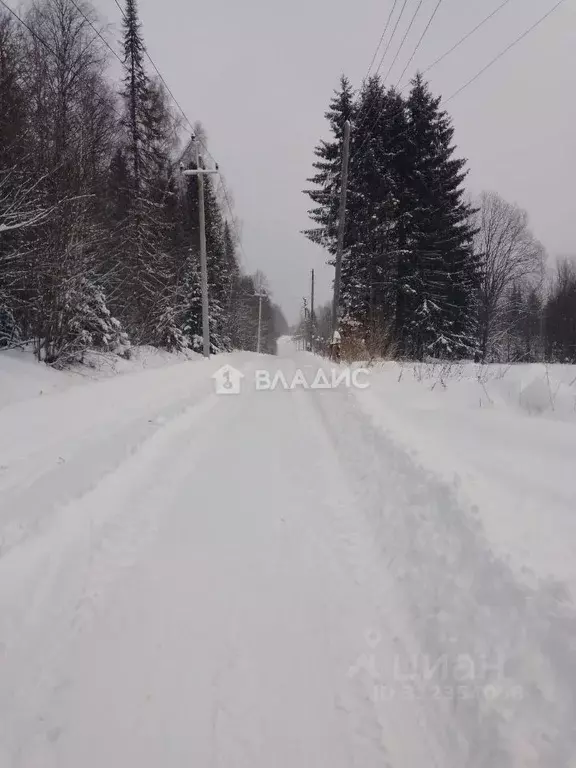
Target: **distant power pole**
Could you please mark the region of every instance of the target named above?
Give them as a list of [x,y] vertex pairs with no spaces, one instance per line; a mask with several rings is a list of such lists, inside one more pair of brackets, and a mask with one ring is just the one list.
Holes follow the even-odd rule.
[[301,340],[302,344],[302,348],[305,352],[306,349],[307,341],[306,341],[308,333],[307,332],[309,313],[307,302],[307,298],[303,296],[302,305],[302,313],[303,317],[302,328]]
[[262,313],[262,303],[263,295],[260,287],[258,295],[259,302],[258,317],[257,344],[257,353],[260,354],[261,350],[261,335]]
[[315,315],[315,272],[313,268],[311,271],[311,295],[310,318],[310,348],[313,353],[314,351],[314,337]]
[[199,141],[192,134],[192,141],[195,142],[195,149],[196,169],[185,170],[182,164],[180,166],[182,174],[186,176],[197,176],[198,180],[199,210],[200,240],[201,280],[202,302],[202,321],[203,343],[203,353],[206,358],[210,357],[209,303],[207,264],[206,237],[204,192],[204,175],[218,173],[218,167],[209,170],[201,168]]
[[259,302],[258,307],[258,319],[257,342],[257,353],[261,353],[262,325],[262,305],[263,299],[268,298],[268,296],[263,287],[262,280],[260,277],[259,281],[257,293],[253,294],[258,298]]
[[342,157],[341,185],[340,196],[337,249],[335,271],[334,291],[332,315],[332,327],[334,333],[337,329],[338,323],[340,293],[341,271],[344,244],[346,209],[346,204],[348,180],[349,151],[350,137],[350,122],[346,121],[344,125],[344,133]]

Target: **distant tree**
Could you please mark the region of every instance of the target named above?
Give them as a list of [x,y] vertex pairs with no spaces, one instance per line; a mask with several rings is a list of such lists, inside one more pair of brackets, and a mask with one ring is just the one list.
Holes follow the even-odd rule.
[[473,224],[476,230],[474,238],[474,251],[482,261],[482,270],[478,296],[479,306],[479,327],[480,355],[482,359],[495,359],[499,357],[499,346],[501,338],[507,331],[509,298],[511,290],[527,280],[541,281],[545,256],[544,249],[529,229],[527,213],[514,204],[509,203],[493,192],[484,192],[479,199],[477,212],[473,218]]
[[545,309],[546,355],[548,360],[553,362],[576,363],[576,259],[562,259],[557,264],[556,274]]
[[272,303],[272,311],[274,334],[278,338],[289,334],[289,325],[279,305]]
[[498,358],[510,362],[534,362],[544,359],[544,308],[540,288],[532,284],[527,280],[521,280],[513,286],[503,305],[501,312],[503,319],[503,329],[498,346]]

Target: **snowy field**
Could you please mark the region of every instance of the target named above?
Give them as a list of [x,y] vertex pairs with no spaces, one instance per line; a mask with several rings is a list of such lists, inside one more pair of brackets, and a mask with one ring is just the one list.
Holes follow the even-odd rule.
[[[278,358],[243,353],[184,361],[142,350],[131,363],[116,360],[112,370],[54,372],[17,353],[0,353],[0,768],[99,768],[103,766],[273,768],[574,768],[576,764],[576,523],[576,367],[375,366],[367,389],[256,391],[251,384],[258,367],[291,378],[299,368],[308,376],[327,363],[283,341]],[[241,395],[216,396],[212,375],[226,362],[245,374]]]

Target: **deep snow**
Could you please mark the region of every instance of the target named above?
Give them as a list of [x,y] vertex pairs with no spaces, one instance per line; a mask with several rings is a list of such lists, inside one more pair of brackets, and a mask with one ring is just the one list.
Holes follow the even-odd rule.
[[374,370],[369,391],[356,393],[361,404],[378,425],[409,451],[415,462],[443,477],[459,496],[461,506],[479,519],[493,549],[512,566],[517,577],[533,587],[543,580],[560,591],[568,588],[572,602],[576,600],[576,365],[562,365],[403,365],[387,363]]
[[[369,390],[255,391],[250,385],[256,368],[281,369],[289,381],[298,367],[307,375],[326,363],[283,342],[279,358],[240,354],[176,364],[70,388],[67,374],[56,374],[53,391],[37,396],[33,380],[47,369],[27,368],[28,391],[0,411],[0,768],[94,768],[103,766],[159,766],[424,768],[576,766],[576,614],[573,603],[576,489],[571,458],[576,456],[576,426],[570,406],[572,369],[488,371],[481,382],[472,366],[438,377],[438,369],[386,365],[371,371]],[[226,361],[245,373],[243,394],[227,397],[214,395],[212,374]],[[542,407],[551,382],[557,389],[553,407]],[[5,359],[0,353],[0,392]]]

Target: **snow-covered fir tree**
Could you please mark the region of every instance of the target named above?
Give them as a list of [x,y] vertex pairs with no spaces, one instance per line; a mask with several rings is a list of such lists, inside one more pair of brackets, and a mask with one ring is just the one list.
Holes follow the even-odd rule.
[[144,47],[136,0],[127,0],[124,21],[124,60],[126,71],[123,93],[125,111],[123,144],[114,155],[110,173],[110,195],[116,203],[115,217],[118,221],[116,236],[116,270],[117,288],[114,292],[116,305],[134,341],[178,347],[183,338],[178,325],[178,311],[173,302],[171,262],[166,246],[167,239],[163,202],[168,191],[170,168],[168,153],[171,136],[171,121],[161,86],[151,81],[144,68]]
[[453,130],[448,115],[439,108],[440,99],[433,97],[421,76],[416,77],[407,100],[393,90],[386,91],[377,75],[368,79],[355,98],[345,77],[326,115],[334,140],[321,142],[315,151],[319,159],[314,165],[318,172],[310,181],[319,188],[306,192],[318,205],[309,215],[319,226],[304,233],[314,241],[325,245],[331,255],[335,252],[341,149],[341,126],[345,115],[353,117],[340,304],[343,333],[367,337],[378,325],[394,336],[400,354],[418,358],[426,356],[456,357],[473,355],[476,348],[476,307],[480,261],[472,246],[471,208],[463,200],[464,160],[454,159]]
[[399,341],[403,352],[419,359],[425,356],[442,357],[472,357],[477,351],[476,304],[480,265],[472,247],[474,230],[471,221],[472,208],[464,200],[465,161],[454,158],[453,129],[449,115],[440,109],[440,97],[434,97],[419,74],[414,80],[406,105],[409,123],[410,155],[407,180],[410,215],[406,220],[406,249],[403,279],[406,314]]
[[342,75],[339,90],[335,92],[325,116],[329,124],[331,135],[329,139],[320,141],[315,150],[316,160],[313,165],[316,173],[307,181],[315,187],[305,191],[315,205],[308,213],[316,227],[305,231],[305,235],[314,242],[323,246],[332,254],[336,253],[339,198],[341,183],[341,170],[344,124],[348,120],[353,124],[356,111],[352,86],[346,77]]
[[385,92],[378,77],[372,77],[366,82],[358,99],[356,134],[352,147],[347,204],[346,246],[342,267],[341,313],[344,325],[365,327],[378,317],[380,321],[391,323],[394,313],[395,285],[396,281],[402,189],[401,178],[405,153],[403,135],[406,126],[403,103],[394,91]]

